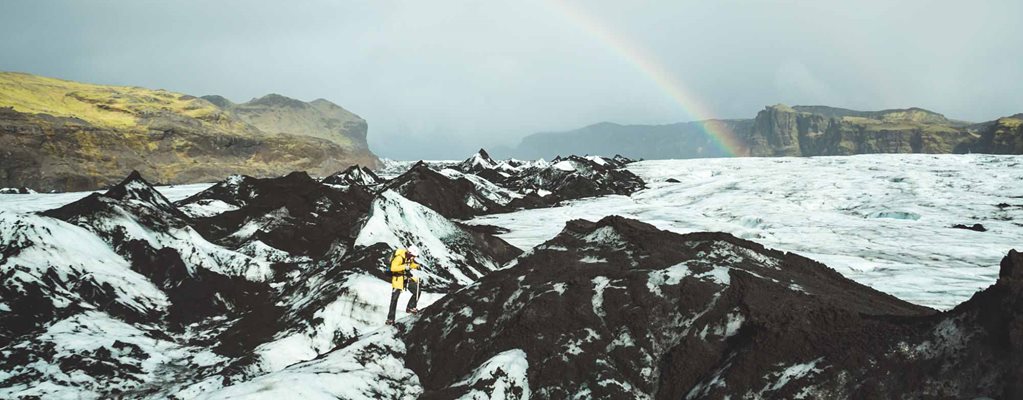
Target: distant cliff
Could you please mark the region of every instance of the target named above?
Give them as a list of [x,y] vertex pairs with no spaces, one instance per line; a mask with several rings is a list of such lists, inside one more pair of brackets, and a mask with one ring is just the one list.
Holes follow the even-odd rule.
[[275,177],[298,169],[325,176],[354,164],[374,165],[379,161],[366,145],[366,121],[324,99],[306,103],[274,94],[238,106],[219,96],[203,98],[162,90],[89,84],[19,73],[0,72],[0,187],[26,187],[43,191],[94,190],[113,184],[134,169],[160,183],[212,182],[231,174]]
[[745,140],[749,156],[817,156],[880,153],[952,153],[955,148],[973,137],[970,126],[964,123],[949,120],[940,114],[917,108],[865,112],[820,106],[795,106],[776,105],[767,107],[758,114]]
[[366,138],[368,127],[366,121],[357,115],[335,104],[323,99],[318,99],[307,103],[277,94],[270,94],[244,103],[236,104],[220,96],[204,96],[203,98],[265,133],[302,135],[316,137],[332,141],[348,149],[368,151]]
[[1017,114],[1012,116],[1003,118],[976,126],[977,135],[961,144],[956,149],[956,153],[978,153],[1001,154],[1023,154],[1023,114]]
[[733,137],[737,156],[820,156],[883,153],[967,153],[1023,154],[1023,114],[977,124],[948,119],[941,114],[919,108],[861,111],[825,106],[786,106],[781,104],[767,107],[758,113],[754,119],[716,120],[660,125],[622,125],[605,122],[570,131],[540,133],[528,136],[515,148],[494,149],[499,156],[525,158],[552,157],[559,154],[619,154],[635,158],[658,159],[715,157],[728,156],[706,131],[724,132]]

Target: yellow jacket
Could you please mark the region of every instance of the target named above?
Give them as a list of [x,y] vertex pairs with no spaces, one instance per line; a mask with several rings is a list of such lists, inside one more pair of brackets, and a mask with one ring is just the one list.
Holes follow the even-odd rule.
[[[414,262],[407,257],[407,249],[398,249],[391,260],[390,269],[392,276],[392,288],[398,290],[403,290],[405,286],[405,281],[406,271],[413,269],[419,269],[419,265]],[[416,278],[412,277],[415,282],[419,280]]]

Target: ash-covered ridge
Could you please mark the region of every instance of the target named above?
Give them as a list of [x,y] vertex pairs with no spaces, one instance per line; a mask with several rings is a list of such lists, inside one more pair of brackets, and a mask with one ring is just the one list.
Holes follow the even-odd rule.
[[236,175],[175,204],[169,201],[136,172],[105,193],[91,195],[61,207],[39,213],[0,212],[0,350],[0,397],[75,397],[188,398],[315,358],[383,325],[391,285],[387,263],[395,248],[417,245],[425,249],[421,274],[426,280],[420,305],[426,307],[449,290],[468,285],[522,253],[499,238],[455,223],[428,208],[389,191],[378,195],[356,184],[345,188],[324,184],[303,173],[262,179]]

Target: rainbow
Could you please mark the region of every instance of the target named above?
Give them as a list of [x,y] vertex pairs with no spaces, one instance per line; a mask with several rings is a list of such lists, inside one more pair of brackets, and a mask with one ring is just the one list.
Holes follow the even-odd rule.
[[581,7],[573,7],[565,0],[553,0],[549,1],[563,14],[576,25],[602,42],[650,79],[681,107],[682,111],[689,115],[692,121],[704,121],[700,125],[705,134],[728,156],[744,155],[746,151],[744,141],[728,127],[710,120],[714,119],[714,113],[696,99],[686,87],[653,56],[644,51],[642,47],[606,28],[606,25],[585,12]]

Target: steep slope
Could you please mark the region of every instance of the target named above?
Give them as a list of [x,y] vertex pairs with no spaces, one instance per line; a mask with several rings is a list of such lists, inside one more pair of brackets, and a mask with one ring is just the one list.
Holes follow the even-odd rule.
[[373,202],[372,207],[354,242],[356,246],[370,246],[377,243],[384,243],[393,249],[402,248],[414,244],[421,248],[422,275],[426,277],[432,287],[449,289],[469,284],[519,255],[521,251],[498,238],[473,230],[451,221],[432,209],[406,198],[391,190],[384,190]]
[[377,161],[365,148],[365,140],[352,139],[355,145],[346,147],[320,138],[274,132],[265,132],[207,101],[196,97],[162,90],[88,84],[18,73],[0,72],[0,145],[3,162],[0,166],[0,187],[26,187],[41,191],[91,190],[112,185],[132,170],[138,170],[156,181],[168,183],[209,182],[236,173],[258,176],[274,176],[297,170],[305,170],[318,175],[326,175],[355,163],[371,164]]
[[[231,348],[217,346],[221,339],[244,349],[247,342],[260,341],[259,332],[233,330],[233,317],[274,308],[268,301],[271,288],[263,282],[266,263],[209,244],[191,230],[180,212],[135,173],[103,195],[97,193],[67,206],[40,214],[2,214],[0,225],[0,271],[4,277],[0,284],[6,309],[0,318],[5,328],[0,338],[2,397],[103,397],[120,396],[167,378],[168,372],[185,381],[201,375],[219,373],[230,361]],[[222,321],[221,329],[204,330],[211,321]],[[166,364],[189,366],[171,373]]]
[[189,224],[188,218],[139,175],[138,171],[134,171],[123,181],[103,194],[94,193],[80,200],[56,209],[46,211],[40,214],[75,224],[93,232],[115,246],[138,240],[146,243],[155,250],[167,247],[177,249],[190,272],[201,268],[232,276],[240,276],[255,281],[265,281],[272,276],[268,262],[250,257],[243,254],[221,248],[205,240]]
[[235,176],[177,203],[182,209],[192,213],[196,229],[206,238],[223,246],[249,252],[282,254],[317,258],[324,255],[337,241],[349,246],[356,235],[356,226],[369,210],[373,194],[357,186],[343,191],[332,188],[313,179],[303,172],[295,172],[283,177],[258,179],[244,176]]
[[473,182],[463,177],[449,177],[432,169],[424,162],[419,162],[414,165],[405,173],[391,180],[384,186],[384,190],[392,190],[411,200],[418,202],[449,218],[466,219],[476,215],[503,211],[504,207],[480,192]]
[[329,185],[334,185],[343,188],[353,186],[359,186],[367,189],[374,190],[387,181],[380,177],[373,170],[363,166],[354,165],[343,171],[337,172],[323,179],[322,182]]

